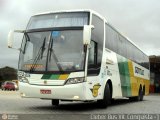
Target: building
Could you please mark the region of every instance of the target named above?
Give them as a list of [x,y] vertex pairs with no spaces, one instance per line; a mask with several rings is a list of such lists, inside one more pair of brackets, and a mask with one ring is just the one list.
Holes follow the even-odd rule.
[[156,56],[154,55],[149,57],[150,61],[150,72],[151,70],[150,78],[151,82],[150,80],[150,92],[153,93],[160,93],[160,56]]

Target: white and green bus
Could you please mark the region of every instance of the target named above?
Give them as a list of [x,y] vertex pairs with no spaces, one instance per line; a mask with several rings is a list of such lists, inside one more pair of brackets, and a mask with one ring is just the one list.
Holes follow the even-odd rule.
[[[143,96],[149,94],[150,73],[149,68],[149,60],[147,55],[142,52],[134,43],[124,36],[108,23],[106,19],[97,13],[91,10],[70,10],[66,11],[60,11],[44,13],[32,16],[25,30],[15,30],[14,32],[20,32],[24,34],[20,50],[19,61],[19,70],[18,74],[20,95],[25,98],[32,98],[49,99],[52,101],[52,105],[58,105],[60,100],[73,101],[96,101],[102,107],[106,107],[110,103],[111,99],[124,98],[124,97],[139,101],[143,100]],[[9,40],[8,47],[12,49],[13,32],[10,32],[9,35]]]

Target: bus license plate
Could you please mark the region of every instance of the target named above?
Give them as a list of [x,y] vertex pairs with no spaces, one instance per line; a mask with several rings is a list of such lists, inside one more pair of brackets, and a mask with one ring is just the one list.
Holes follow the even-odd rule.
[[43,94],[51,94],[51,90],[40,90],[40,93]]

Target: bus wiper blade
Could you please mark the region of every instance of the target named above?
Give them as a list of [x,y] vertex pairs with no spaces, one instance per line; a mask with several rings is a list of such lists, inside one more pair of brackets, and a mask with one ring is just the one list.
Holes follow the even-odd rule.
[[45,50],[46,37],[45,36],[42,47],[40,48],[42,48],[41,52],[40,56],[41,54],[41,60],[43,58],[43,54]]
[[33,72],[35,69],[37,63],[40,59],[41,58],[42,59],[43,58],[43,54],[45,49],[45,46],[46,36],[43,41],[43,43],[39,50],[37,55],[36,56],[30,69],[30,72]]
[[53,57],[53,59],[54,59],[57,66],[60,71],[63,72],[63,70],[60,64],[58,64],[58,59],[54,51],[53,46],[53,40],[52,38],[51,44],[49,57],[49,61],[51,61],[51,53]]
[[26,39],[24,47],[22,51],[23,54],[25,54],[26,49],[27,41],[30,41],[29,35],[25,32],[24,35],[25,38],[26,36]]
[[58,60],[54,51],[54,49],[51,49],[50,51],[52,54],[53,58],[55,61],[58,68],[62,73],[63,71],[63,70],[60,64],[58,64]]

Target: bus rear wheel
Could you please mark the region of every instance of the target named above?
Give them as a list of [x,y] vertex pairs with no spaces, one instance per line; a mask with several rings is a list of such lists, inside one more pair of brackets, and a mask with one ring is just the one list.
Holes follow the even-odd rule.
[[138,101],[143,101],[144,93],[142,87],[139,91],[139,97]]
[[144,93],[143,89],[141,88],[140,87],[138,96],[134,97],[133,97],[128,98],[132,101],[143,101]]
[[52,99],[52,106],[58,106],[59,104],[59,100]]
[[102,108],[106,108],[111,102],[111,96],[110,89],[108,83],[107,83],[105,87],[103,99],[101,100],[97,100],[97,103],[98,107]]

